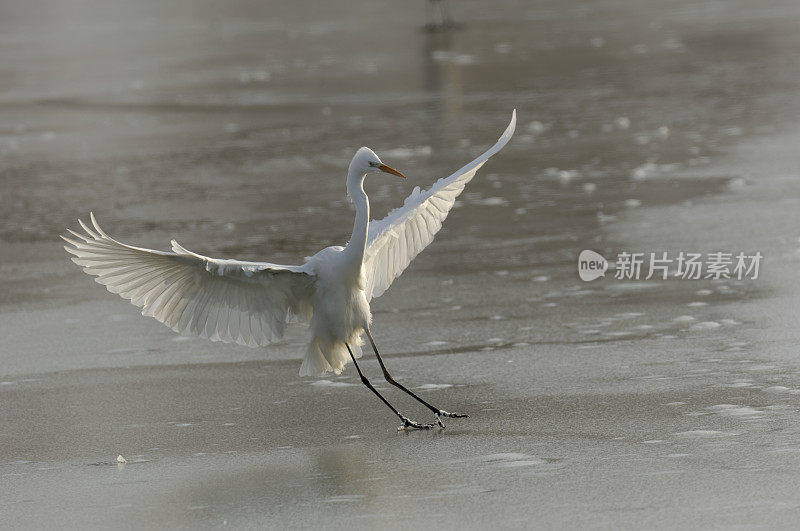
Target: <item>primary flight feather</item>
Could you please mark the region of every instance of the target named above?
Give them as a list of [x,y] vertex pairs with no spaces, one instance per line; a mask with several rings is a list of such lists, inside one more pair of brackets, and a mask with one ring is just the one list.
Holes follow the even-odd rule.
[[401,428],[430,428],[434,424],[422,425],[403,417],[374,389],[358,367],[355,359],[361,356],[362,334],[367,333],[387,379],[434,411],[438,425],[442,426],[439,416],[458,416],[433,407],[393,380],[386,370],[369,333],[371,318],[369,300],[383,294],[419,252],[431,243],[458,196],[480,167],[509,141],[515,129],[516,112],[498,141],[486,152],[448,177],[439,179],[427,190],[415,189],[401,207],[389,213],[383,220],[369,221],[369,202],[362,183],[368,173],[383,172],[403,177],[401,173],[385,165],[373,151],[364,147],[359,149],[350,163],[347,176],[347,190],[354,203],[356,212],[352,236],[345,247],[329,247],[320,251],[298,266],[211,258],[187,250],[173,240],[171,253],[131,246],[117,241],[103,231],[94,216],[90,214],[91,227],[79,220],[83,233],[70,230],[62,238],[69,244],[64,248],[75,257],[71,259],[100,283],[142,309],[143,315],[152,317],[179,333],[250,346],[266,345],[281,338],[287,323],[297,321],[311,323],[312,338],[300,370],[301,375],[317,375],[330,371],[338,374],[351,359],[365,382],[403,421]]

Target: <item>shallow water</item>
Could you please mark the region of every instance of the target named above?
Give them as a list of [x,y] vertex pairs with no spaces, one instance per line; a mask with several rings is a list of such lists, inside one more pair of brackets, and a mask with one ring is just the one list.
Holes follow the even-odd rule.
[[[26,4],[0,6],[0,269],[4,275],[0,300],[0,466],[3,527],[172,527],[263,526],[398,527],[411,525],[531,527],[791,527],[798,511],[800,371],[797,355],[798,191],[800,8],[793,2],[603,2],[452,3],[461,29],[442,33],[423,32],[424,6],[392,2],[325,4],[98,2],[72,0],[41,6]],[[470,160],[499,136],[513,107],[519,112],[516,137],[470,184],[436,240],[374,305],[374,333],[395,376],[446,409],[467,411],[470,420],[450,420],[445,432],[396,433],[393,419],[349,371],[333,380],[302,380],[296,376],[306,339],[303,328],[293,329],[283,344],[256,350],[178,337],[101,288],[69,262],[55,236],[92,209],[109,233],[128,243],[166,249],[170,237],[203,254],[295,264],[325,245],[345,243],[353,222],[342,179],[353,150],[366,144],[409,177],[407,183],[374,176],[367,184],[375,217],[400,204],[415,185],[424,187]],[[578,253],[591,248],[610,258],[622,251],[759,251],[765,256],[759,280],[580,281],[575,272]],[[425,413],[392,392],[401,409],[424,421]],[[377,363],[364,361],[382,389]]]

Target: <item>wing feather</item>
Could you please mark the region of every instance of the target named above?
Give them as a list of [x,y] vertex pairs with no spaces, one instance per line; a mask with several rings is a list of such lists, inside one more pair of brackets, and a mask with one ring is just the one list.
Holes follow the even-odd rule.
[[79,219],[83,233],[67,229],[68,235],[61,235],[68,245],[64,248],[73,255],[72,260],[99,283],[142,309],[143,315],[152,317],[178,332],[205,337],[215,341],[233,342],[251,346],[265,345],[282,337],[287,322],[297,319],[308,321],[311,315],[310,299],[316,278],[306,266],[284,266],[262,262],[249,262],[209,258],[189,251],[172,241],[173,252],[156,251],[124,244],[108,236],[90,213],[91,227]]
[[406,268],[419,252],[432,242],[435,235],[441,228],[442,223],[452,208],[458,196],[484,163],[507,144],[514,132],[517,112],[513,111],[510,123],[498,141],[487,151],[448,177],[440,179],[428,190],[422,191],[416,188],[401,207],[391,212],[382,220],[374,220],[369,223],[367,246],[364,260],[366,281],[366,294],[368,299],[382,295],[391,284]]

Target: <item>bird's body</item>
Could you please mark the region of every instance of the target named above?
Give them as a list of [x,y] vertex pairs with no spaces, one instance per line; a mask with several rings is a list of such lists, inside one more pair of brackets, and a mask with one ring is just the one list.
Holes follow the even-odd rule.
[[[86,235],[69,230],[71,237],[62,236],[70,245],[64,248],[74,255],[73,261],[107,288],[142,308],[142,315],[151,316],[180,333],[251,346],[266,345],[281,338],[286,324],[295,320],[309,323],[312,337],[300,371],[304,377],[330,372],[340,373],[348,361],[361,357],[362,336],[366,333],[375,349],[369,330],[371,322],[370,300],[383,293],[419,252],[430,243],[464,187],[484,163],[507,143],[514,131],[515,118],[512,114],[511,123],[496,144],[479,157],[450,176],[439,180],[427,191],[415,189],[402,206],[380,221],[369,221],[369,202],[363,186],[367,173],[381,171],[404,177],[384,164],[370,148],[359,149],[349,165],[346,188],[356,210],[352,236],[345,247],[328,247],[309,257],[301,266],[285,266],[262,262],[250,262],[209,258],[187,250],[173,240],[171,252],[155,251],[126,245],[108,237],[91,214],[92,228],[80,221]],[[368,386],[411,427],[419,427],[401,415],[366,381]],[[400,386],[404,390],[438,413],[445,415]],[[390,376],[378,357],[388,381]]]
[[369,163],[380,161],[370,149],[361,147],[349,165],[346,184],[348,193],[355,206],[356,213],[351,238],[345,247],[329,247],[306,260],[312,267],[317,278],[315,291],[311,298],[314,315],[311,319],[312,340],[300,371],[300,375],[314,375],[330,370],[339,374],[350,357],[345,344],[354,348],[356,357],[360,356],[361,335],[371,322],[370,304],[364,291],[365,285],[363,263],[368,233],[369,213],[369,203],[363,185]]

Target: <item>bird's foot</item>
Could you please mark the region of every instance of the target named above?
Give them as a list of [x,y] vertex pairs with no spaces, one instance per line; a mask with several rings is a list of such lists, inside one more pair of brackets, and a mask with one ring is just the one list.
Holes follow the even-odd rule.
[[[436,426],[434,423],[426,424],[421,424],[405,417],[401,415],[400,418],[403,424],[397,428],[398,431],[415,430],[428,430]],[[440,422],[439,425],[443,427]]]
[[469,415],[455,412],[448,412],[440,409],[436,415],[438,417],[440,416],[452,418],[469,418]]
[[457,413],[453,412],[453,413],[442,410],[440,410],[435,413],[436,423],[441,429],[445,429],[445,426],[442,421],[440,417],[457,418],[469,418],[469,416],[465,414]]

